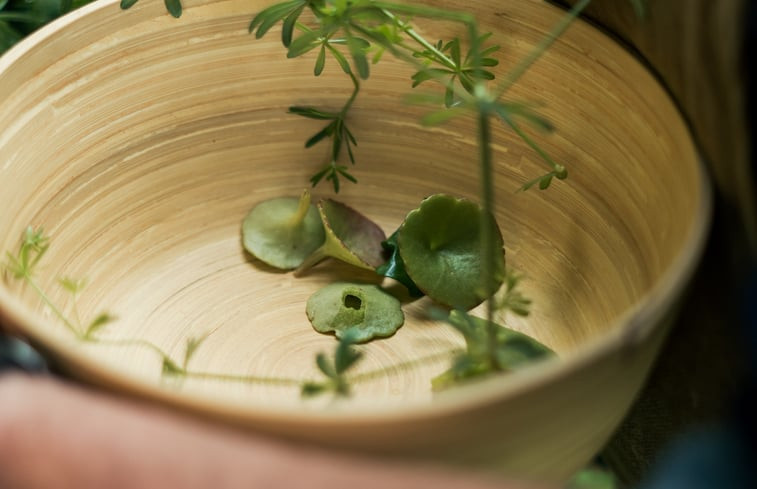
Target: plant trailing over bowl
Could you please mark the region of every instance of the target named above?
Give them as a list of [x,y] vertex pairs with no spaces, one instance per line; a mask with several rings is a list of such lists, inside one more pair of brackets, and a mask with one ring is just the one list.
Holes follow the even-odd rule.
[[[493,219],[494,195],[492,181],[492,124],[504,124],[515,132],[549,166],[546,173],[522,184],[522,189],[549,187],[554,181],[567,178],[567,169],[548,155],[522,128],[525,123],[550,131],[553,126],[526,104],[508,99],[509,90],[590,2],[579,0],[542,42],[498,81],[490,69],[497,65],[497,44],[490,44],[492,34],[479,32],[476,20],[469,14],[428,7],[369,0],[289,0],[268,7],[254,17],[248,29],[259,39],[281,22],[281,40],[290,59],[315,51],[314,76],[322,74],[330,58],[352,83],[352,89],[338,112],[307,106],[290,106],[290,113],[321,122],[322,126],[305,143],[306,148],[328,141],[327,160],[310,179],[313,186],[329,181],[337,193],[344,180],[357,183],[349,168],[356,163],[353,149],[359,138],[348,126],[350,111],[371,71],[384,55],[392,55],[412,65],[415,71],[408,83],[415,86],[437,83],[440,91],[413,96],[412,101],[436,104],[422,120],[424,124],[441,124],[456,116],[474,117],[477,128],[480,204],[459,201],[449,196],[435,196],[423,202],[389,238],[356,210],[329,198],[313,206],[307,191],[299,198],[283,196],[253,209],[243,225],[252,237],[244,242],[248,250],[275,267],[301,270],[327,255],[335,255],[364,268],[374,269],[405,284],[412,295],[424,293],[453,310],[433,313],[434,318],[447,322],[465,337],[465,349],[408,361],[405,366],[455,357],[452,367],[434,381],[437,388],[468,378],[516,369],[527,359],[549,356],[549,350],[536,341],[493,322],[495,308],[526,316],[531,302],[517,290],[518,276],[504,267],[502,236]],[[322,354],[315,357],[318,368],[326,377],[325,381],[228,375],[190,370],[191,359],[210,333],[187,339],[183,360],[172,359],[160,346],[141,339],[101,340],[97,334],[113,317],[102,313],[86,324],[79,321],[74,302],[84,282],[65,278],[60,283],[74,298],[71,316],[51,301],[34,279],[34,269],[50,245],[42,231],[28,228],[18,253],[8,255],[5,266],[10,276],[28,284],[77,338],[88,342],[115,345],[140,345],[153,350],[162,358],[162,375],[173,377],[196,377],[302,387],[303,395],[329,391],[339,395],[350,393],[350,384],[389,373],[389,369],[351,374],[361,355],[352,345],[365,339],[345,325],[340,326],[340,340],[332,360]],[[467,33],[466,37],[431,42],[420,35],[411,22],[424,17],[462,24]],[[446,265],[454,261],[459,271],[469,272],[463,289],[467,297],[443,285]],[[359,311],[364,304],[358,293],[340,297],[345,307]],[[467,311],[485,299],[486,318],[474,318]],[[179,0],[165,0],[171,15],[180,17],[182,9]],[[454,243],[455,253],[452,261],[437,242]],[[121,7],[130,8],[137,0],[122,0]],[[358,297],[361,305],[350,307],[351,297]],[[434,223],[453,222],[449,229]],[[372,239],[363,242],[367,230]],[[389,253],[386,260],[374,259]],[[478,239],[458,239],[461,235]]]

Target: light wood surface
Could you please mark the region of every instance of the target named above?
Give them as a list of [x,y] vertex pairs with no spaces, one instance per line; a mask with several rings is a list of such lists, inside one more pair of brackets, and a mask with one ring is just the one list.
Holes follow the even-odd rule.
[[657,1],[649,0],[645,17],[638,19],[631,10],[631,2],[592,2],[587,11],[589,16],[629,44],[653,67],[680,106],[706,159],[712,176],[724,199],[724,220],[732,232],[730,248],[742,258],[757,254],[757,206],[754,189],[754,174],[752,169],[746,92],[744,73],[750,58],[744,47],[745,23],[748,0],[679,0]]
[[[0,136],[0,250],[14,250],[26,225],[44,226],[53,242],[38,276],[55,302],[66,304],[67,297],[55,284],[59,276],[87,277],[89,285],[79,300],[80,316],[89,317],[106,308],[119,318],[100,335],[110,341],[149,340],[180,362],[189,338],[211,333],[190,364],[193,371],[231,375],[315,379],[314,353],[334,348],[334,339],[314,333],[304,313],[306,297],[323,285],[348,276],[370,281],[372,276],[335,264],[324,264],[303,278],[276,272],[245,255],[240,243],[239,224],[252,204],[271,197],[298,195],[325,155],[325,148],[303,150],[303,140],[319,126],[285,112],[292,103],[338,107],[350,87],[333,62],[319,80],[312,79],[312,59],[286,60],[276,32],[258,42],[245,31],[249,20],[267,2],[190,0],[180,21],[167,16],[161,3],[143,1],[125,13],[111,0],[88,6],[32,36],[0,60]],[[570,178],[546,192],[516,193],[518,186],[545,171],[535,154],[503,126],[495,129],[497,218],[503,231],[509,264],[526,273],[525,291],[536,303],[531,317],[508,322],[557,350],[561,358],[509,377],[497,378],[433,397],[428,380],[447,366],[431,361],[419,367],[391,368],[387,376],[359,384],[351,400],[302,402],[297,386],[200,378],[169,382],[161,377],[161,359],[150,347],[80,343],[44,308],[33,291],[6,279],[0,288],[0,316],[17,331],[29,337],[80,378],[125,393],[146,397],[264,432],[326,446],[486,468],[517,476],[562,479],[593,457],[619,423],[643,381],[665,335],[674,306],[700,254],[709,219],[709,193],[689,132],[665,92],[632,57],[586,24],[575,25],[511,92],[514,99],[540,102],[558,130],[553,135],[537,135],[547,151],[569,168]],[[345,187],[338,198],[372,218],[389,234],[425,195],[440,192],[475,198],[478,190],[474,125],[467,117],[430,130],[416,123],[425,108],[402,105],[412,70],[389,60],[376,67],[356,104],[352,123],[359,142],[355,175],[361,183]],[[449,2],[451,8],[472,10],[503,47],[499,72],[504,74],[559,18],[561,12],[541,2],[528,0],[495,7],[491,1]],[[395,366],[411,359],[450,351],[462,342],[450,329],[424,319],[426,300],[405,305],[406,323],[393,338],[368,345],[360,372]],[[453,27],[431,22],[419,29],[433,39],[451,34]],[[317,188],[315,197],[330,195],[326,188]]]

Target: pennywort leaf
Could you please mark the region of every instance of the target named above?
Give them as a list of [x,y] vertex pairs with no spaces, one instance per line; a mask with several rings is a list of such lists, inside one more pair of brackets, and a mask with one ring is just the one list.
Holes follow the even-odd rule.
[[423,293],[412,280],[407,273],[404,262],[400,253],[397,241],[398,231],[395,231],[389,238],[381,243],[385,251],[390,255],[387,261],[376,269],[376,273],[393,279],[399,282],[406,287],[411,297],[420,297],[424,295]]
[[454,310],[449,315],[446,322],[462,334],[466,343],[466,350],[455,361],[450,369],[432,380],[432,386],[436,389],[446,388],[468,379],[517,370],[529,365],[535,361],[554,357],[554,352],[538,341],[522,333],[468,314],[464,311]]
[[[474,202],[438,193],[424,200],[418,209],[411,211],[398,231],[398,246],[408,275],[421,291],[440,304],[465,310],[471,309],[495,293],[502,283],[505,265],[502,235],[493,216],[482,220],[483,210]],[[482,290],[483,263],[481,233],[482,222],[487,222],[490,227],[489,234],[492,240],[491,249],[496,250],[496,259],[490,272],[494,275],[490,290]]]
[[243,245],[248,252],[268,265],[285,270],[297,268],[316,250],[325,242],[324,228],[318,210],[312,205],[309,191],[304,190],[299,198],[291,197],[275,198],[258,203],[247,215],[242,224]]
[[[341,340],[345,335],[349,335],[349,343],[362,343],[377,338],[383,338],[393,335],[404,322],[404,317],[399,300],[384,291],[376,285],[336,282],[322,288],[309,297],[306,307],[306,314],[314,329],[321,333],[333,333]],[[347,358],[343,347],[336,352],[336,372],[340,373],[355,361]]]

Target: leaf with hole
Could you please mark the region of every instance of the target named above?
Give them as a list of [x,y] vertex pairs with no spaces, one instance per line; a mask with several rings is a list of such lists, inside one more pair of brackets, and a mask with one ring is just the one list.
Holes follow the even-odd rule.
[[[404,322],[404,317],[399,300],[389,294],[376,285],[338,282],[326,286],[315,293],[307,300],[306,313],[314,329],[321,333],[334,333],[339,340],[349,333],[348,339],[355,343],[361,343],[377,338],[392,336]],[[336,369],[339,374],[357,359],[343,352],[337,355]]]

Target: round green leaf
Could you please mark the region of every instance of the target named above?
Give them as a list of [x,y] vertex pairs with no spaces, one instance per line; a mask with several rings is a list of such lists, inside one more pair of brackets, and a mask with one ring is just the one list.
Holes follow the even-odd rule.
[[482,244],[481,239],[482,211],[478,205],[468,200],[455,198],[449,195],[437,194],[424,200],[418,209],[410,212],[398,233],[398,243],[400,254],[404,260],[406,272],[421,291],[440,304],[465,310],[471,309],[493,294],[502,285],[505,261],[502,235],[493,217],[487,220],[490,226],[491,246],[496,252],[493,290],[484,290],[482,278]]
[[355,342],[360,343],[373,339],[391,336],[404,323],[404,317],[399,300],[385,292],[379,286],[367,284],[357,284],[338,282],[329,285],[319,290],[308,299],[306,310],[307,316],[316,331],[323,333],[335,333],[337,338],[341,338],[348,333]]
[[291,197],[277,198],[261,202],[251,210],[244,220],[242,225],[243,243],[246,250],[265,263],[280,269],[293,269],[301,265],[305,259],[323,244],[325,235],[319,214],[315,207],[310,204],[310,193],[306,190],[299,199]]

